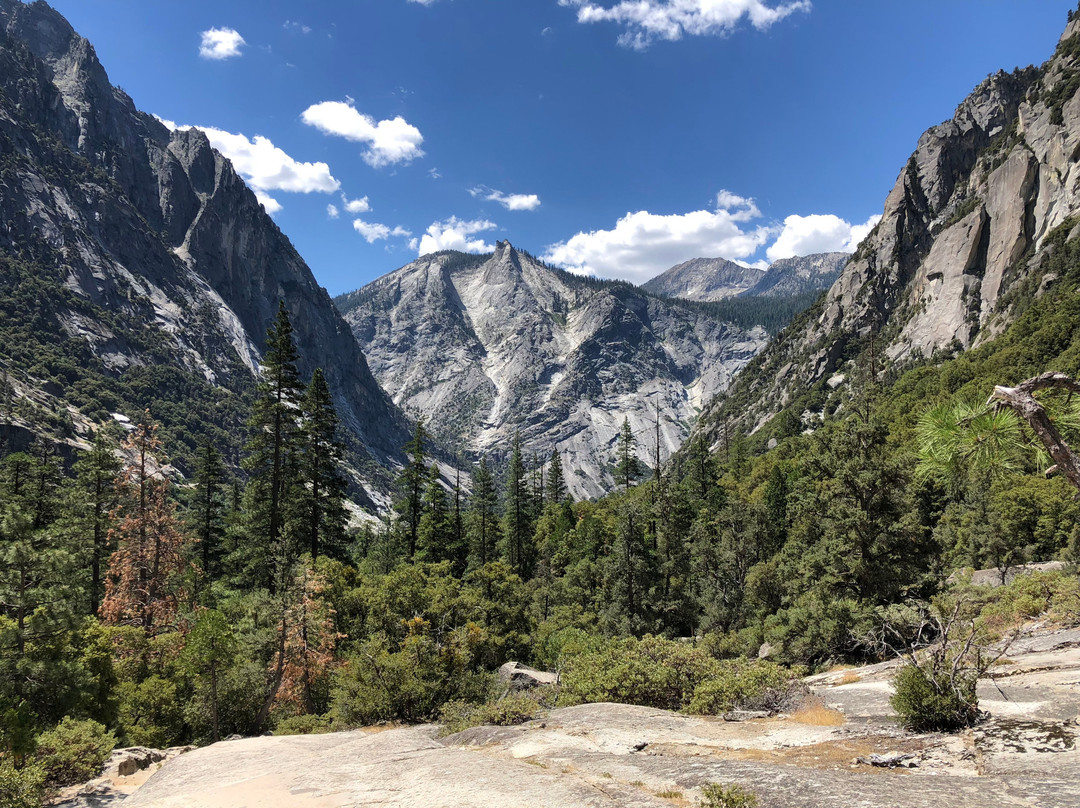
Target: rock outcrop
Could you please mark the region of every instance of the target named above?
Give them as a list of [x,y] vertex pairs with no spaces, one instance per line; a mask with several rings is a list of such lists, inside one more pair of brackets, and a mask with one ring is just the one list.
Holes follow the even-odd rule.
[[[27,6],[17,0],[0,1],[0,252],[48,269],[48,279],[76,297],[53,313],[57,329],[77,345],[85,345],[104,373],[116,374],[130,368],[167,364],[201,378],[224,395],[250,389],[267,328],[281,298],[291,311],[304,375],[321,364],[333,392],[355,461],[365,467],[368,479],[380,477],[375,467],[393,465],[408,434],[406,421],[380,389],[350,331],[306,265],[229,163],[198,130],[171,132],[156,119],[139,111],[125,92],[112,86],[90,43],[75,33],[63,17],[39,0]],[[153,391],[182,405],[184,393]]]
[[850,257],[849,253],[831,252],[776,260],[764,271],[719,258],[697,258],[675,266],[643,284],[642,288],[651,293],[667,297],[710,302],[736,297],[787,297],[811,293],[827,288],[836,280],[843,266]]
[[[980,84],[958,107],[952,119],[925,131],[885,201],[882,220],[863,242],[819,305],[761,355],[734,391],[728,414],[753,429],[800,393],[839,372],[854,356],[874,354],[877,370],[889,362],[898,365],[944,350],[964,350],[992,338],[1019,314],[1029,297],[1016,292],[1041,264],[1048,235],[1080,211],[1080,98],[1080,20],[1070,21],[1052,58],[1042,66],[995,73]],[[702,419],[704,428],[715,432],[720,402]]]
[[561,452],[569,488],[576,497],[601,495],[612,488],[610,472],[618,433],[625,416],[638,437],[641,458],[652,463],[657,406],[660,413],[661,460],[681,445],[701,404],[727,387],[733,377],[767,341],[763,328],[746,330],[720,320],[700,306],[657,298],[625,283],[588,280],[547,266],[502,241],[494,254],[480,257],[451,252],[428,255],[336,300],[384,390],[410,415],[423,416],[435,436],[468,452],[506,457],[515,432],[520,432],[524,450],[546,460],[553,448]]
[[672,267],[643,284],[641,288],[653,294],[691,300],[714,301],[736,296],[748,291],[763,279],[764,271],[751,267],[747,267],[723,258],[695,258]]
[[[566,808],[649,808],[693,804],[705,783],[739,784],[757,794],[762,808],[979,808],[990,806],[1070,808],[1080,803],[1080,750],[1076,745],[1080,701],[1074,683],[1080,658],[1080,630],[1042,633],[1017,643],[998,675],[999,690],[989,682],[980,687],[980,698],[993,717],[973,731],[954,735],[912,735],[895,727],[888,702],[895,662],[811,677],[819,705],[790,715],[733,722],[628,705],[591,704],[555,710],[545,717],[517,727],[476,727],[440,739],[436,726],[365,730],[325,735],[256,738],[216,744],[172,759],[125,803],[132,808],[223,808],[242,805],[339,808],[367,805],[449,808],[492,806]],[[899,761],[910,767],[898,772],[859,763],[859,759]]]

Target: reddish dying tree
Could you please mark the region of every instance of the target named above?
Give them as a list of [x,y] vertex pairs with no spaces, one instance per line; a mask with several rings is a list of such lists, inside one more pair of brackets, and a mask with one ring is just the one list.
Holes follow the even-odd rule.
[[185,559],[186,540],[168,494],[170,481],[162,471],[164,460],[157,432],[158,427],[147,414],[121,446],[126,461],[117,482],[120,503],[115,514],[109,540],[116,548],[109,561],[105,596],[99,613],[107,624],[139,626],[149,634],[159,634],[173,627],[182,593],[183,577],[188,565]]

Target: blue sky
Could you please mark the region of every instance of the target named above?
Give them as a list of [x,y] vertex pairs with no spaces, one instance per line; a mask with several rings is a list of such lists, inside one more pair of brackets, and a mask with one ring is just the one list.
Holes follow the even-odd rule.
[[907,0],[903,2],[804,0],[372,0],[289,2],[275,0],[52,0],[54,4],[95,47],[114,84],[122,86],[141,108],[175,124],[208,127],[214,142],[230,156],[331,294],[352,290],[434,248],[487,249],[498,238],[576,270],[641,282],[678,262],[707,254],[758,264],[791,254],[852,247],[873,220],[923,129],[943,120],[989,72],[1044,61],[1052,52],[1073,0]]

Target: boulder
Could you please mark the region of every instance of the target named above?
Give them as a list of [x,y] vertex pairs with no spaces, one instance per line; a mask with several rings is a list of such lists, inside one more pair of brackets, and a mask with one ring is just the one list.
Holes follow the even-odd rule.
[[514,691],[527,690],[543,686],[550,686],[558,684],[559,677],[557,673],[541,671],[523,665],[517,662],[511,661],[501,666],[498,673],[499,679],[506,684],[509,690]]

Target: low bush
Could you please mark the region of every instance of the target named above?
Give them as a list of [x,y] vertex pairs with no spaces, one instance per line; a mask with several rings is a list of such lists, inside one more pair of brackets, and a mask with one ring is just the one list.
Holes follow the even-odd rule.
[[291,716],[278,722],[273,732],[274,736],[297,735],[324,734],[331,731],[331,719],[327,716],[307,714],[296,716]]
[[601,644],[598,649],[562,655],[561,662],[562,667],[560,705],[603,702],[614,702],[674,710],[683,709],[689,704],[698,685],[718,673],[721,663],[702,649],[686,644],[648,635],[640,640],[632,639],[614,640]]
[[746,710],[775,712],[800,699],[806,688],[794,677],[791,671],[777,664],[762,660],[731,660],[719,663],[715,675],[698,684],[686,709],[687,713],[716,715],[735,710]]
[[54,729],[42,733],[38,738],[34,761],[44,774],[46,785],[51,788],[77,784],[97,777],[116,744],[116,737],[100,723],[90,720],[76,720],[66,716]]
[[0,806],[7,808],[42,808],[45,789],[45,773],[39,766],[31,765],[17,770],[11,761],[0,759]]
[[702,786],[702,799],[697,803],[702,808],[753,808],[758,805],[758,798],[754,793],[738,785],[725,786],[718,783],[708,783]]
[[935,731],[953,731],[974,725],[981,718],[976,692],[977,676],[973,674],[961,676],[954,679],[945,671],[925,670],[921,666],[906,664],[899,670],[893,681],[894,694],[889,702],[897,714],[900,722],[907,729],[918,732]]
[[507,696],[480,704],[470,704],[459,699],[446,703],[440,711],[439,722],[443,727],[442,734],[446,735],[460,732],[471,727],[487,725],[504,726],[514,726],[541,717],[546,711],[541,701],[541,693],[512,693]]

